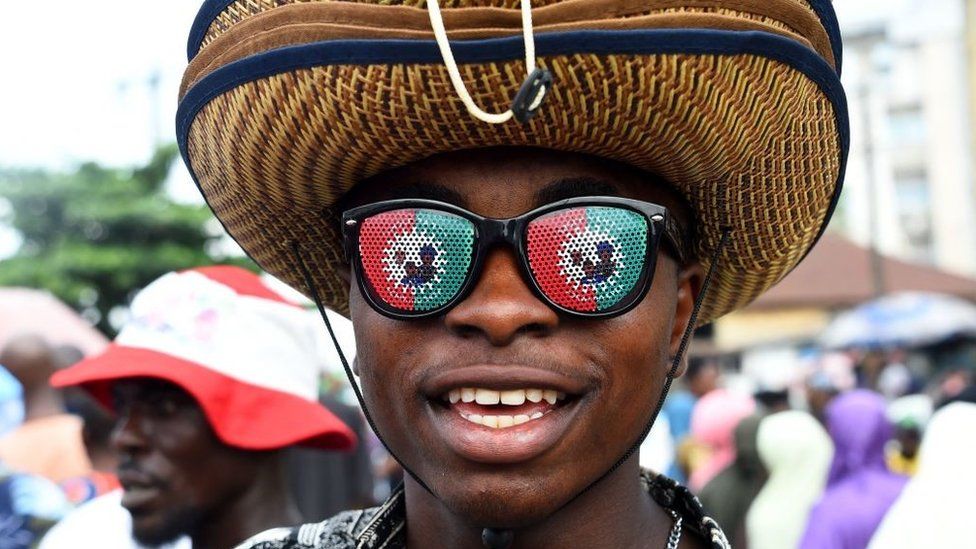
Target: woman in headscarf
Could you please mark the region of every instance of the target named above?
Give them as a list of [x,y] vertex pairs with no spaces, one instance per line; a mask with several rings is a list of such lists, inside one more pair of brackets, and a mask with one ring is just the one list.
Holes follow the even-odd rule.
[[735,447],[733,439],[733,431],[740,421],[754,412],[755,404],[751,397],[734,393],[724,389],[715,389],[704,396],[697,402],[692,414],[691,427],[691,434],[695,442],[704,450],[700,461],[695,463],[690,475],[689,486],[694,492],[700,492],[704,486],[735,459]]
[[757,448],[757,435],[762,416],[754,415],[743,419],[735,429],[734,436],[736,455],[733,463],[724,469],[704,487],[699,497],[706,511],[723,527],[734,547],[746,547],[745,524],[746,513],[765,482],[767,473],[761,462]]
[[757,440],[759,455],[769,474],[768,479],[747,513],[746,530],[750,549],[785,549],[797,547],[804,532],[810,510],[821,495],[825,486],[833,454],[833,447],[829,436],[819,422],[806,412],[796,411],[785,411],[767,417],[760,423]]
[[976,403],[956,402],[946,406],[934,414],[926,430],[920,449],[918,470],[883,520],[869,546],[873,549],[915,549],[919,547],[945,549],[970,549],[976,546],[976,535],[972,530],[973,514],[971,502],[972,494],[976,493],[976,477],[973,473],[976,453]]
[[864,549],[886,513],[904,488],[908,478],[888,471],[885,461],[885,445],[892,437],[892,428],[887,418],[885,401],[879,394],[865,390],[858,390],[839,395],[826,408],[826,423],[835,448],[826,491],[811,513],[801,549]]

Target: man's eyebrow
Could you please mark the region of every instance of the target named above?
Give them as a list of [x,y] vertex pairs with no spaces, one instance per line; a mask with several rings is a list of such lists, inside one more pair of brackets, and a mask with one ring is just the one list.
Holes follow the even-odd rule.
[[460,194],[452,189],[446,187],[436,183],[422,182],[415,182],[391,187],[387,193],[390,199],[426,199],[449,203],[465,208],[466,202]]
[[590,196],[620,196],[620,191],[616,186],[606,181],[593,178],[579,177],[558,180],[537,191],[535,195],[536,205],[542,205],[571,198]]

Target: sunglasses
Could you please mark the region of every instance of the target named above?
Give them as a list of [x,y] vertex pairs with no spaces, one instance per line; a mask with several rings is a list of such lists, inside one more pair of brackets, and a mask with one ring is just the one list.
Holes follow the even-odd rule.
[[474,287],[490,249],[505,245],[516,253],[523,278],[537,296],[555,310],[575,317],[600,318],[623,314],[638,304],[650,288],[662,235],[679,263],[685,263],[682,235],[665,207],[651,203],[614,197],[584,197],[555,202],[510,219],[488,219],[456,206],[438,201],[414,199],[382,201],[348,210],[342,216],[343,244],[347,260],[352,260],[361,292],[375,310],[394,319],[418,319],[442,314],[464,299]]

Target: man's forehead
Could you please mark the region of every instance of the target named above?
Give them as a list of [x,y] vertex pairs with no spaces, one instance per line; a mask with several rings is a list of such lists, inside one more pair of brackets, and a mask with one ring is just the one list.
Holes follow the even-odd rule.
[[[618,186],[609,181],[586,177],[559,178],[539,188],[527,191],[527,196],[535,207],[565,199],[589,196],[618,196],[622,193]],[[476,191],[476,189],[469,189],[462,185],[429,181],[415,181],[406,184],[391,186],[383,199],[403,199],[407,198],[436,200],[464,207],[470,207],[471,196],[467,191]]]

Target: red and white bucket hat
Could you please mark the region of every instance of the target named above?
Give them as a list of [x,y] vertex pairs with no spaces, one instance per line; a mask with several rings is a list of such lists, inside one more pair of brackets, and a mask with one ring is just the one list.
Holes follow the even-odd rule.
[[258,276],[238,267],[218,266],[168,273],[139,292],[131,304],[131,317],[106,351],[55,374],[50,381],[56,387],[80,385],[111,409],[111,382],[125,378],[146,377],[162,379],[180,386],[196,399],[220,440],[231,446],[251,450],[277,449],[295,444],[326,449],[351,449],[357,441],[350,428],[317,402],[319,365],[316,325],[306,311],[269,288]]

